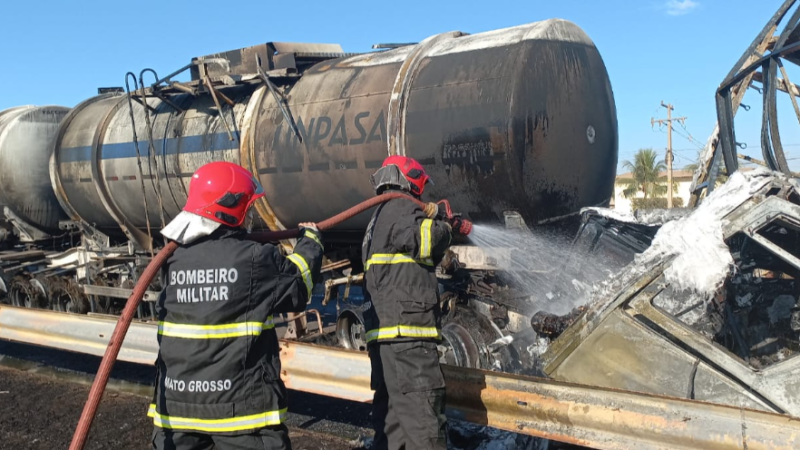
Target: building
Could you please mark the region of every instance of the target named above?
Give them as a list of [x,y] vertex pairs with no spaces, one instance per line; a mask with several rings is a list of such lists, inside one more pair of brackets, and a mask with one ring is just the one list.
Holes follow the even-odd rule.
[[[614,196],[611,201],[611,207],[624,213],[628,213],[632,211],[631,203],[631,199],[624,197],[623,192],[629,185],[620,182],[619,180],[628,179],[632,179],[632,173],[629,172],[618,175],[615,183]],[[673,198],[677,197],[683,200],[683,205],[686,205],[690,197],[690,189],[694,172],[691,171],[681,170],[673,170],[673,180],[677,187],[677,191],[674,191]],[[658,174],[666,180],[667,174],[665,171]],[[643,194],[640,190],[635,197],[642,198]]]

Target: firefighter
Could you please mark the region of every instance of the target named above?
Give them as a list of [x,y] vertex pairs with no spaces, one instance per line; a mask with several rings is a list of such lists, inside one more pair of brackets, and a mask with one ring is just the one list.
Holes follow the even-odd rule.
[[249,172],[240,166],[225,162],[213,162],[198,169],[191,179],[187,201],[183,210],[161,233],[181,244],[161,270],[165,286],[157,303],[159,349],[154,397],[148,413],[154,422],[152,448],[183,450],[206,449],[290,449],[291,445],[284,419],[287,409],[287,393],[280,376],[279,346],[272,317],[282,313],[304,311],[314,284],[319,280],[323,248],[321,235],[314,223],[304,223],[292,255],[283,256],[276,246],[259,244],[245,239],[248,212],[255,200],[265,195],[261,186]]
[[[379,206],[371,218],[363,243],[363,260],[365,272],[367,307],[364,315],[368,350],[372,368],[371,387],[375,392],[373,402],[374,450],[421,450],[446,448],[445,386],[437,348],[440,339],[440,312],[438,286],[434,268],[441,260],[451,241],[452,225],[439,217],[437,204],[429,203],[424,209],[409,199],[400,198],[391,200]],[[377,193],[402,192],[420,199],[430,179],[420,164],[412,158],[391,155],[370,179]]]

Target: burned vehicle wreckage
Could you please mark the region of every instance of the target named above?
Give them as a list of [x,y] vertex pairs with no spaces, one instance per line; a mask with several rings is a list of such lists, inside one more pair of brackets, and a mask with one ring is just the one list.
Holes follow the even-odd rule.
[[[693,181],[689,208],[642,211],[627,216],[606,208],[583,208],[579,225],[567,219],[529,227],[517,213],[505,212],[505,232],[515,238],[469,246],[455,246],[440,268],[444,320],[440,352],[443,363],[545,377],[561,381],[703,401],[798,416],[800,412],[800,357],[800,285],[800,183],[788,166],[780,138],[777,115],[777,90],[788,94],[800,121],[796,98],[800,89],[789,81],[783,62],[797,64],[796,52],[800,49],[800,9],[796,0],[787,0],[782,4],[722,82],[716,94],[718,123],[704,149]],[[763,169],[739,171],[738,159],[755,160],[736,151],[745,146],[736,140],[734,117],[738,111],[751,109],[741,103],[748,89],[763,94],[762,137]],[[347,348],[365,348],[358,329],[359,306],[346,303],[340,311],[339,341]]]
[[[796,415],[800,414],[800,397],[797,390],[800,359],[792,357],[800,350],[800,308],[797,282],[800,272],[800,183],[779,174],[760,170],[748,173],[738,172],[688,216],[665,223],[649,247],[633,257],[634,261],[606,285],[600,287],[583,314],[563,326],[560,334],[537,353],[538,367],[547,377],[572,382],[714,402]],[[617,222],[616,226],[630,227],[631,223],[605,218]]]
[[[781,63],[800,49],[798,0],[785,1],[717,90],[718,126],[707,143],[693,182],[689,208],[643,211],[628,216],[604,207],[612,191],[617,152],[616,115],[613,97],[599,54],[582,31],[563,21],[550,21],[479,35],[444,35],[425,43],[367,55],[344,54],[339,47],[269,43],[266,63],[252,57],[257,75],[233,77],[211,63],[226,55],[192,61],[193,83],[151,87],[103,94],[70,111],[58,109],[43,115],[56,150],[49,164],[53,193],[38,195],[51,214],[10,214],[0,227],[0,304],[0,337],[39,344],[52,339],[54,318],[25,326],[45,328],[45,338],[13,330],[15,309],[51,309],[85,315],[88,323],[103,315],[115,318],[158,242],[149,232],[179,210],[184,184],[198,164],[212,157],[240,162],[259,177],[276,197],[257,205],[260,229],[279,229],[305,218],[301,204],[319,220],[373,194],[366,180],[387,152],[407,139],[408,156],[418,156],[443,180],[434,195],[448,198],[476,224],[472,236],[453,244],[437,270],[443,315],[440,360],[445,365],[540,377],[528,386],[552,381],[671,397],[800,416],[800,217],[800,184],[788,167],[777,126],[776,90],[798,94]],[[325,282],[315,286],[308,311],[278,321],[284,328],[285,359],[313,354],[314,370],[292,365],[307,390],[368,402],[367,382],[348,372],[357,353],[315,346],[290,346],[288,340],[366,351],[360,247],[366,215],[326,236]],[[493,71],[508,70],[507,79],[530,79],[505,57],[493,53],[500,36],[559,62],[579,53],[585,66],[570,86],[561,86],[560,63],[524,69],[549,71],[547,80],[567,92],[579,84],[584,95],[567,96],[572,103],[546,105],[579,122],[585,134],[531,110],[509,111],[505,93],[513,91]],[[734,117],[753,83],[762,83],[764,169],[739,171]],[[146,361],[155,338],[151,305],[162,285],[152,283],[132,328],[148,332],[130,339],[134,362]],[[466,75],[448,61],[478,49],[490,57],[489,72]],[[494,153],[493,145],[509,150],[519,145],[533,162],[534,142],[545,166],[517,173],[510,155]],[[528,191],[525,177],[536,178],[537,188],[566,180],[559,195]],[[492,110],[475,97],[472,85],[496,88]],[[344,359],[341,368],[320,374],[318,354]],[[309,100],[321,85],[330,96],[322,115]],[[47,239],[20,223],[49,223]],[[463,88],[463,98],[443,92],[440,98],[419,92]],[[540,101],[548,90],[535,86],[521,93]],[[312,185],[348,195],[314,197]],[[135,137],[153,134],[149,112],[162,135],[137,142]],[[297,150],[318,143],[315,160]],[[337,113],[352,103],[364,102],[362,110]],[[407,108],[413,120],[399,126],[397,119]],[[32,155],[43,158],[50,148],[43,143]],[[252,48],[230,53],[251,57]],[[462,137],[466,125],[480,131]],[[357,145],[360,151],[339,151],[346,145]],[[232,125],[217,112],[230,111]],[[443,73],[459,82],[442,82]],[[471,172],[458,166],[474,162]],[[150,155],[157,170],[149,173]],[[147,161],[139,162],[140,145]],[[472,400],[485,394],[469,391]]]
[[[447,311],[443,327],[442,363],[540,376],[576,383],[720,403],[800,416],[800,397],[797,393],[800,358],[793,357],[800,349],[800,187],[798,180],[767,170],[738,172],[693,210],[652,211],[627,217],[603,208],[586,208],[578,234],[571,246],[569,260],[542,273],[527,273],[529,277],[558,279],[547,293],[515,292],[504,267],[529,267],[508,262],[515,258],[523,259],[537,248],[453,248],[450,260],[441,266],[442,307]],[[359,345],[353,335],[339,334],[345,346]],[[358,314],[357,300],[339,318]],[[594,277],[594,289],[584,285],[587,274]],[[565,284],[563,273],[580,277]],[[587,266],[603,264],[602,271]]]
[[[790,82],[783,62],[798,64],[800,10],[796,0],[785,1],[722,82],[717,92],[718,125],[706,145],[693,181],[689,209],[641,211],[628,216],[604,208],[584,208],[580,230],[572,244],[573,259],[550,272],[592,273],[591,267],[600,264],[610,276],[598,281],[589,295],[562,282],[562,297],[580,306],[567,313],[553,314],[538,310],[530,316],[533,336],[516,335],[510,345],[521,355],[528,353],[530,365],[516,370],[567,382],[677,397],[798,416],[800,412],[800,357],[800,217],[800,183],[787,164],[778,126],[777,91],[786,92],[800,121],[797,99],[800,88]],[[741,107],[745,92],[752,88],[763,96],[762,135],[763,168],[741,172],[737,160],[755,161],[736,152],[745,146],[736,140],[734,117]],[[719,179],[724,171],[729,178],[723,184]]]
[[[538,248],[453,248],[450,260],[441,266],[442,307],[447,311],[443,327],[442,363],[546,377],[562,381],[720,403],[800,416],[799,376],[800,358],[793,357],[800,351],[800,193],[799,181],[774,171],[760,170],[736,173],[694,210],[651,211],[626,217],[606,208],[587,208],[567,261],[542,273],[526,273],[528,277],[559,280],[547,293],[515,292],[504,267],[526,267],[531,264],[514,265],[509,260],[530,257]],[[353,335],[339,334],[346,347],[354,345]],[[593,288],[584,285],[588,273],[596,283]],[[579,277],[565,284],[563,274]],[[357,314],[358,306],[345,307],[345,311]],[[588,266],[602,264],[602,271]]]

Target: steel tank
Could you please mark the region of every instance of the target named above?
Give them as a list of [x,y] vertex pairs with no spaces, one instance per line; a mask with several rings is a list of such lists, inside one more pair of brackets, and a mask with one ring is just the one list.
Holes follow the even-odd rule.
[[[617,120],[614,99],[606,68],[596,47],[580,28],[569,22],[556,19],[472,35],[450,33],[434,36],[414,46],[324,62],[309,69],[291,90],[289,105],[302,140],[291,131],[272,96],[255,94],[252,101],[258,103],[251,147],[247,149],[245,161],[259,177],[269,195],[259,207],[263,217],[288,228],[303,220],[320,220],[374,195],[368,179],[388,154],[404,154],[418,159],[436,183],[425,191],[427,200],[448,198],[455,210],[476,221],[498,221],[506,210],[517,210],[531,223],[575,212],[584,206],[606,204],[612,195],[618,152]],[[365,213],[342,226],[362,230],[370,218]]]
[[3,217],[3,208],[7,207],[17,218],[43,232],[47,233],[58,231],[59,221],[67,218],[60,206],[52,189],[47,168],[60,121],[68,114],[69,108],[58,106],[23,106],[0,111],[0,217]]
[[[169,98],[186,112],[180,113],[157,99],[149,98],[153,148],[149,147],[144,107],[133,102],[133,122],[126,96],[102,95],[78,105],[62,123],[51,164],[51,177],[60,201],[72,218],[105,230],[123,229],[130,236],[150,227],[152,233],[176,214],[185,200],[191,173],[207,161],[226,160],[244,165],[258,175],[268,195],[255,205],[266,226],[274,229],[289,228],[301,221],[325,219],[375,194],[368,179],[388,154],[405,154],[419,159],[436,183],[425,192],[428,199],[449,198],[454,209],[477,221],[497,220],[505,210],[518,210],[526,219],[535,221],[573,212],[584,206],[606,203],[612,194],[617,156],[617,123],[613,95],[603,60],[587,35],[575,25],[559,19],[547,21],[472,35],[449,33],[434,36],[418,44],[384,52],[327,60],[307,69],[287,90],[288,113],[298,132],[286,121],[284,113],[266,86],[225,89],[235,106],[224,105],[220,115],[209,96],[180,95]],[[339,226],[340,230],[363,230],[370,216],[365,213]],[[233,132],[231,140],[222,119]]]
[[[170,100],[180,111],[154,97],[147,98],[149,113],[142,104],[128,99],[126,95],[106,94],[93,97],[76,106],[64,120],[55,143],[55,150],[50,164],[53,187],[63,207],[74,220],[110,234],[121,231],[138,242],[145,242],[175,216],[186,201],[189,181],[193,173],[199,166],[212,161],[228,161],[239,163],[241,117],[253,88],[241,88],[226,91],[236,106],[223,105],[221,113],[215,106],[210,96],[192,96],[187,94],[172,96]],[[227,134],[223,121],[227,121],[231,134]]]

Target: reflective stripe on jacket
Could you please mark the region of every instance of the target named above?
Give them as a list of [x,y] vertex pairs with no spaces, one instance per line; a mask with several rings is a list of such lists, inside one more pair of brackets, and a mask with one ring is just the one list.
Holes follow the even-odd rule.
[[226,229],[179,249],[170,257],[162,270],[165,286],[157,302],[159,353],[156,364],[157,376],[153,402],[148,413],[156,427],[210,433],[246,434],[262,427],[281,424],[287,408],[285,387],[280,378],[279,346],[274,324],[274,315],[289,312],[300,312],[305,309],[315,281],[319,281],[323,248],[320,234],[309,229],[298,240],[293,254],[284,257],[274,245],[263,245],[243,239],[242,232]]
[[441,338],[439,329],[440,315],[438,287],[434,266],[440,262],[451,240],[450,226],[443,221],[426,218],[422,209],[415,203],[406,199],[394,199],[380,206],[373,215],[367,230],[362,249],[365,272],[365,284],[369,308],[364,312],[367,343],[418,340],[437,340]]
[[148,411],[148,417],[152,417],[155,425],[161,428],[188,430],[203,432],[212,432],[216,433],[225,432],[234,432],[244,430],[251,430],[265,427],[278,425],[283,422],[287,411],[287,407],[278,411],[273,411],[247,416],[242,416],[225,419],[205,419],[178,417],[159,414],[156,410],[156,404],[151,404]]
[[250,322],[234,323],[218,325],[193,325],[179,324],[160,321],[158,325],[158,334],[165,336],[186,338],[193,339],[215,339],[237,337],[251,335],[256,336],[260,335],[263,330],[269,330],[274,329],[274,320],[271,314],[265,322]]

